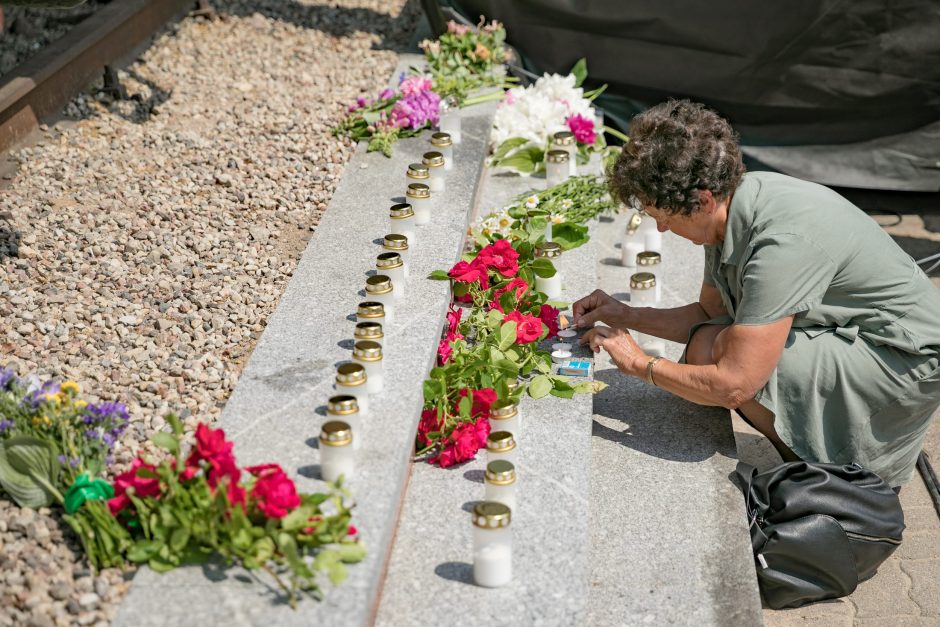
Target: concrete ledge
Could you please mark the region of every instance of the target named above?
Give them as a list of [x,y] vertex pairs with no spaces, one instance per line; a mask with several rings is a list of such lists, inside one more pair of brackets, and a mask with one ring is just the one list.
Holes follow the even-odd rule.
[[[522,417],[518,491],[519,507],[513,513],[513,582],[504,588],[488,589],[473,585],[471,512],[473,504],[483,499],[485,455],[458,467],[444,470],[419,462],[413,470],[376,622],[383,627],[426,624],[433,619],[431,613],[443,610],[463,625],[582,625],[587,614],[589,562],[589,511],[592,396],[580,394],[569,400],[550,396],[536,401],[526,396],[520,406]],[[563,278],[563,301],[578,297],[583,286],[596,284],[594,241],[562,255],[556,264]],[[482,184],[478,207],[481,214],[497,208],[542,180],[488,175]],[[578,349],[576,356],[592,356],[587,349]]]
[[[326,587],[326,601],[303,600],[295,612],[279,600],[273,587],[262,585],[241,570],[182,568],[162,576],[141,568],[113,624],[138,627],[153,625],[364,625],[372,621],[406,482],[422,398],[422,382],[432,363],[450,294],[447,283],[422,280],[432,269],[450,267],[462,251],[470,207],[478,184],[495,105],[464,110],[463,143],[456,147],[457,169],[448,173],[447,190],[436,202],[432,224],[418,229],[418,240],[411,256],[411,275],[405,300],[395,307],[395,320],[386,331],[385,393],[371,397],[370,415],[364,418],[363,447],[357,454],[357,476],[348,484],[357,500],[354,521],[370,551],[365,561],[350,568],[350,578],[338,588]],[[387,232],[389,206],[404,193],[404,169],[429,149],[427,135],[397,143],[393,159],[367,152],[361,143],[326,212],[221,417],[221,425],[234,440],[240,464],[279,462],[305,492],[321,488],[316,441],[327,397],[331,396],[336,364],[349,359],[355,308],[381,246],[375,242]],[[404,55],[394,76],[421,58],[416,55]]]

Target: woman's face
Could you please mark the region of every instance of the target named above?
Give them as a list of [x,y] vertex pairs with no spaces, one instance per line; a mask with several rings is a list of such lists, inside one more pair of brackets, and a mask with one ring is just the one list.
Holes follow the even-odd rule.
[[723,239],[724,229],[724,221],[719,206],[710,192],[706,191],[699,196],[699,209],[690,215],[673,214],[650,205],[643,206],[644,212],[654,219],[660,232],[670,231],[698,245],[719,243]]

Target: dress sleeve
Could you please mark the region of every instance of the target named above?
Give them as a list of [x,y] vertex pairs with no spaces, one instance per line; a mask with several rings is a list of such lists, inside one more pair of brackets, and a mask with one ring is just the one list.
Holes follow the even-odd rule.
[[735,323],[747,325],[767,324],[810,309],[821,302],[829,288],[836,273],[836,265],[827,253],[820,246],[800,235],[787,233],[763,236],[754,245],[742,268],[742,278],[741,301],[735,313]]

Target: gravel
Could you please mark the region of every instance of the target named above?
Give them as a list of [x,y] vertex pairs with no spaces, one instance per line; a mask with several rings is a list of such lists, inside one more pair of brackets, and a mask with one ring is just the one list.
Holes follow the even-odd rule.
[[[147,437],[166,424],[163,416],[172,410],[182,416],[189,432],[200,421],[216,421],[352,154],[353,146],[328,132],[356,96],[373,94],[386,83],[416,21],[416,9],[399,0],[347,0],[337,3],[232,0],[217,4],[218,20],[187,19],[163,33],[138,62],[119,75],[131,98],[118,102],[93,87],[66,106],[65,121],[44,130],[42,140],[11,155],[19,168],[0,197],[0,365],[81,382],[90,400],[120,400],[128,404],[132,422],[116,452],[116,471],[124,469],[138,452],[152,452]],[[0,625],[107,625],[133,574],[111,569],[94,576],[80,557],[77,542],[55,511],[22,509],[0,497]]]

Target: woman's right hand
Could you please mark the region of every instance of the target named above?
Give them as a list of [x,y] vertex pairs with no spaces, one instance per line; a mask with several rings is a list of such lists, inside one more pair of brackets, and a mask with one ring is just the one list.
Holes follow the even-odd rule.
[[602,322],[608,326],[621,328],[626,327],[626,314],[629,308],[603,291],[598,289],[574,303],[572,307],[573,318],[572,325],[579,327],[592,327],[597,322]]

